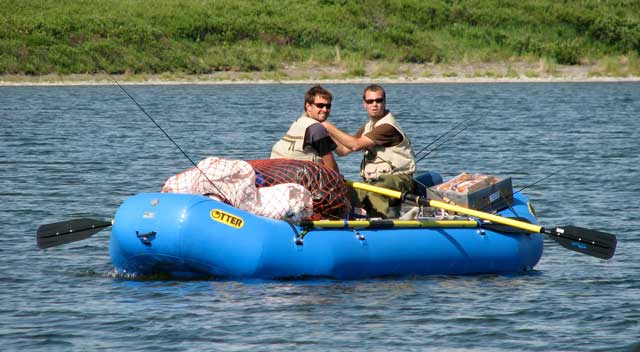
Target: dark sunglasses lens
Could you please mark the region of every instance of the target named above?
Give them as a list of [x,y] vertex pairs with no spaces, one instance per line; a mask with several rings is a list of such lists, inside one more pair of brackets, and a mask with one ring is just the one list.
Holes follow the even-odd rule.
[[331,104],[318,103],[314,103],[314,104],[318,109],[322,109],[326,107],[327,109],[331,109]]
[[368,104],[378,103],[380,104],[384,102],[384,100],[383,98],[379,98],[377,99],[367,99],[364,101]]

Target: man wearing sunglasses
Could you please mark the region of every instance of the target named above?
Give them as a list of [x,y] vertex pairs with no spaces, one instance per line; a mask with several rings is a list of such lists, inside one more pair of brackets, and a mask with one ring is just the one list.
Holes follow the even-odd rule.
[[[341,130],[331,123],[327,121],[322,122],[329,134],[337,144],[336,152],[340,157],[362,149],[364,155],[361,163],[360,174],[365,181],[377,186],[385,187],[404,192],[413,192],[413,175],[415,171],[414,153],[410,141],[393,116],[386,108],[386,93],[380,85],[370,85],[363,90],[363,105],[369,116],[369,120],[352,136]],[[369,217],[398,218],[400,211],[400,202],[375,193],[355,189],[355,196],[352,202],[354,207],[361,207],[365,209]]]
[[273,146],[270,158],[287,158],[301,160],[308,160],[320,163],[334,170],[339,173],[339,169],[332,152],[336,149],[337,145],[329,135],[326,129],[321,123],[327,120],[330,114],[332,98],[332,94],[321,86],[317,85],[307,91],[305,95],[304,112],[290,127],[286,134]]

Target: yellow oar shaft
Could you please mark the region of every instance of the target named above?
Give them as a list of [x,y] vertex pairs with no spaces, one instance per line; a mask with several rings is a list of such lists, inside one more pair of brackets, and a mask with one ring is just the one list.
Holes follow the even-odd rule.
[[434,200],[428,200],[429,206],[459,213],[498,223],[522,229],[534,233],[540,233],[543,227],[536,225],[511,219],[488,213],[475,210]]
[[401,228],[432,228],[455,227],[477,227],[478,225],[477,221],[467,220],[370,220],[352,220],[348,221],[336,220],[321,220],[309,222],[315,227],[328,228],[355,228],[378,227]]
[[[532,224],[507,218],[492,214],[471,209],[438,201],[423,199],[417,196],[413,196],[421,206],[422,205],[433,207],[471,216],[501,224],[519,228],[532,233],[540,233],[543,227]],[[397,191],[360,182],[348,181],[347,183],[354,188],[372,192],[387,196],[392,198],[404,200],[404,196],[402,192]]]

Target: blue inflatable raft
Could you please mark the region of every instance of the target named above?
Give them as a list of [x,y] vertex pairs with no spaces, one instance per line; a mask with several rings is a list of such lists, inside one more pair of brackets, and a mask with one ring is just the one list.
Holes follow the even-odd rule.
[[[119,207],[113,223],[110,252],[115,269],[123,275],[146,275],[165,274],[182,278],[206,277],[273,278],[326,277],[348,279],[388,276],[521,273],[531,269],[538,263],[543,251],[542,234],[533,234],[496,227],[487,227],[475,220],[445,220],[423,219],[403,222],[390,220],[354,222],[321,221],[299,226],[283,221],[257,216],[203,196],[196,195],[161,193],[137,194],[128,199]],[[529,210],[527,198],[516,193],[512,207],[497,213],[504,217],[517,217],[535,223],[535,217]]]

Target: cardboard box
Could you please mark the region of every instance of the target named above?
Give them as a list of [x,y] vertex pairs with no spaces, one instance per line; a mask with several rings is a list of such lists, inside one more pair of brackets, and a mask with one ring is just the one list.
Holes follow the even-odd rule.
[[466,192],[460,192],[447,190],[443,191],[436,189],[437,186],[427,188],[427,198],[431,200],[437,200],[469,208],[486,212],[491,212],[503,209],[513,203],[513,196],[512,181],[510,177],[485,186],[480,188]]

